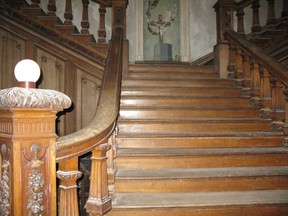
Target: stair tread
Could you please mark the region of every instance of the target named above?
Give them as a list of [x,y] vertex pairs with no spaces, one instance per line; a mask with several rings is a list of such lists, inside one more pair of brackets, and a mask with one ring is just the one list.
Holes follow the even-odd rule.
[[204,192],[182,193],[169,193],[153,194],[123,193],[119,193],[115,196],[115,200],[113,202],[113,207],[120,208],[154,208],[161,207],[159,208],[168,207],[199,207],[201,206],[206,207],[210,206],[245,205],[255,205],[284,204],[288,204],[288,190],[258,190],[256,191],[242,191],[236,192],[232,191],[226,192]]
[[245,148],[246,147],[242,148],[176,148],[178,149],[173,148],[153,149],[144,148],[140,148],[132,149],[134,148],[120,149],[118,151],[118,156],[145,156],[150,155],[148,156],[163,155],[215,155],[219,155],[246,154],[271,154],[269,153],[275,154],[273,153],[282,154],[288,154],[288,149],[287,149],[283,147],[251,147]]
[[214,138],[215,137],[243,137],[243,136],[247,137],[266,136],[283,136],[283,133],[279,132],[272,132],[266,131],[268,132],[216,132],[218,133],[212,132],[196,132],[180,133],[176,134],[166,133],[151,133],[147,134],[143,133],[132,133],[134,134],[128,133],[122,133],[122,132],[117,135],[118,138],[123,137],[164,137],[162,138],[169,137],[177,137],[175,138],[182,137],[197,137],[201,138],[210,137]]
[[203,168],[174,168],[152,169],[119,169],[117,172],[117,179],[168,179],[201,178],[211,178],[234,177],[240,177],[273,176],[288,176],[288,166],[275,166],[271,167],[237,167]]

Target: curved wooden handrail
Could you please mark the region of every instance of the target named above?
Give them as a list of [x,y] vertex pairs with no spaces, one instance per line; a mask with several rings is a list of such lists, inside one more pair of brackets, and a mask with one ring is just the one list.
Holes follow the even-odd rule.
[[91,151],[96,146],[106,141],[114,129],[119,110],[120,92],[122,69],[123,47],[123,28],[118,26],[113,28],[111,40],[105,69],[102,84],[102,89],[96,114],[91,122],[84,128],[74,133],[59,138],[56,143],[57,157],[56,161],[59,162],[64,160],[82,155],[87,152]]
[[262,50],[252,43],[248,41],[239,35],[235,32],[231,30],[224,32],[224,36],[225,36],[227,40],[230,40],[238,46],[255,60],[262,66],[267,69],[270,73],[280,80],[286,86],[288,86],[288,69],[283,65],[268,55],[263,52]]

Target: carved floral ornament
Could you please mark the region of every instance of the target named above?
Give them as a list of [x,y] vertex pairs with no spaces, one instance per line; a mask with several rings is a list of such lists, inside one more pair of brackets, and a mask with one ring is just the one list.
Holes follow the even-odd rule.
[[12,88],[0,90],[0,108],[46,108],[65,109],[71,107],[71,101],[69,97],[62,93],[57,91],[44,89],[25,88],[17,87]]
[[17,63],[15,67],[14,72],[15,76],[19,83],[19,87],[15,87],[7,89],[0,90],[0,108],[46,108],[63,109],[71,107],[71,101],[69,97],[62,93],[54,90],[40,89],[36,89],[36,81],[39,79],[41,71],[39,65],[31,59],[24,59]]

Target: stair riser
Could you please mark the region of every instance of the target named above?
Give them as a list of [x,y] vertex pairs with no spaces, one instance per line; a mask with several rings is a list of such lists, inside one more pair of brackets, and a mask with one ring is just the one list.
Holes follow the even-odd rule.
[[117,162],[117,166],[120,170],[120,168],[138,168],[136,169],[145,168],[149,169],[172,168],[202,168],[225,167],[249,167],[253,166],[257,167],[264,166],[288,166],[288,159],[287,155],[274,153],[276,154],[265,154],[261,155],[251,154],[219,155],[210,155],[194,156],[180,155],[176,156],[170,155],[162,156],[158,155],[137,156],[123,156],[118,155]]
[[145,106],[149,107],[150,106],[169,107],[173,106],[175,108],[179,107],[183,108],[187,107],[188,108],[202,108],[204,103],[205,104],[205,108],[239,108],[246,108],[250,107],[249,101],[250,100],[238,98],[240,99],[226,99],[228,98],[223,99],[207,98],[208,99],[184,98],[144,98],[142,99],[138,97],[136,100],[136,98],[122,97],[121,102],[121,106],[124,107],[130,107]]
[[119,122],[119,129],[120,133],[124,133],[151,134],[160,133],[175,134],[199,132],[246,132],[269,131],[270,125],[269,123],[260,122],[254,123],[256,122],[232,123],[225,122],[213,123],[204,122],[202,123],[195,123],[191,122],[183,123],[179,122],[177,123],[153,122],[149,123],[125,122]]
[[159,72],[155,71],[157,72],[129,72],[129,78],[153,78],[160,79],[164,78],[173,79],[183,79],[188,78],[186,79],[197,78],[219,78],[219,74],[213,73],[202,73],[180,72],[175,73],[171,72]]
[[232,87],[233,83],[227,80],[178,80],[164,80],[166,81],[160,80],[143,80],[139,79],[141,80],[125,80],[122,82],[122,86],[127,87],[133,87],[137,86],[142,87],[140,86],[147,87],[180,87],[178,86],[185,87],[205,87],[203,88],[210,87]]
[[237,147],[235,148],[244,147],[279,147],[283,146],[283,137],[279,137],[249,138],[245,138],[229,137],[225,138],[219,137],[207,137],[183,138],[179,137],[175,138],[171,137],[163,138],[156,137],[152,138],[145,138],[141,137],[129,138],[119,138],[118,136],[117,141],[119,148],[163,148],[226,148]]
[[121,92],[122,97],[123,96],[130,96],[128,95],[137,96],[160,96],[173,97],[171,96],[178,97],[203,97],[203,95],[206,97],[232,97],[241,96],[241,91],[238,89],[209,89],[205,88],[179,89],[178,88],[172,89],[160,89],[162,88],[154,89],[134,89],[124,88]]
[[204,119],[212,118],[216,119],[221,118],[257,118],[259,114],[259,110],[230,110],[226,109],[225,111],[223,110],[207,110],[201,109],[203,110],[175,109],[155,109],[151,110],[139,109],[123,109],[123,107],[120,111],[120,117],[123,119],[167,119],[165,120],[172,119],[192,119],[197,118],[195,119],[206,118]]
[[257,177],[242,177],[210,178],[188,179],[183,178],[181,179],[158,179],[154,180],[149,179],[143,180],[133,179],[127,180],[121,179],[117,179],[115,185],[118,193],[160,193],[199,192],[234,191],[259,190],[288,189],[288,176],[282,177],[270,177],[261,176]]
[[167,207],[168,208],[136,208],[138,209],[128,207],[123,209],[114,207],[107,215],[108,216],[161,216],[159,215],[172,216],[215,216],[286,216],[288,211],[288,207],[284,204],[276,205],[269,205],[255,205],[241,206],[243,205],[235,206],[210,206],[205,208],[200,206],[196,207],[171,208]]

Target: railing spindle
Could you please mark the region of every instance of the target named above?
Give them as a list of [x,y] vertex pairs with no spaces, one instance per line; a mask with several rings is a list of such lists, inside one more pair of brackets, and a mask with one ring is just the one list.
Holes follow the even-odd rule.
[[281,15],[282,18],[286,20],[287,18],[288,20],[288,1],[287,0],[283,0],[283,9]]
[[40,1],[41,0],[31,0],[31,7],[39,7]]
[[64,17],[65,18],[64,23],[66,25],[72,25],[73,16],[72,11],[72,5],[71,0],[66,0],[65,8]]
[[78,216],[79,214],[77,187],[78,187],[76,181],[81,177],[82,173],[78,169],[78,158],[76,158],[61,162],[59,164],[59,169],[57,172],[57,176],[60,180],[59,192],[60,194],[59,209],[59,213],[58,211],[59,216]]
[[276,21],[275,14],[275,9],[274,0],[267,0],[268,2],[268,15],[266,23],[267,25],[271,25],[275,24],[277,20]]
[[99,22],[98,39],[98,43],[106,43],[106,37],[105,20],[105,15],[106,11],[105,6],[104,7],[101,3],[99,6]]
[[89,27],[90,27],[88,15],[88,10],[89,0],[82,0],[83,8],[82,17],[81,28],[82,26],[81,33],[82,34],[89,34]]
[[251,105],[256,107],[260,107],[261,106],[259,102],[260,102],[260,89],[261,85],[260,78],[259,64],[254,60],[252,58],[251,63],[251,91],[252,97],[250,101]]
[[92,164],[91,169],[90,186],[89,197],[85,206],[87,212],[91,216],[96,216],[103,215],[109,211],[112,208],[111,199],[109,196],[108,187],[107,164],[107,160],[106,153],[112,147],[108,144],[102,144],[96,147],[92,152],[91,162]]
[[238,19],[237,18],[238,23],[237,24],[237,31],[239,34],[244,36],[245,35],[244,24],[244,16],[245,14],[243,8],[242,8],[238,10],[237,11],[236,15]]
[[259,13],[260,3],[259,5],[259,0],[255,0],[252,4],[253,16],[251,31],[254,33],[256,33],[260,31],[261,29],[260,22]]
[[227,70],[228,72],[228,77],[229,79],[233,79],[236,78],[236,58],[235,45],[230,41],[228,41],[229,47],[229,57]]
[[48,11],[47,15],[50,16],[55,16],[56,9],[55,0],[49,0],[47,7]]

